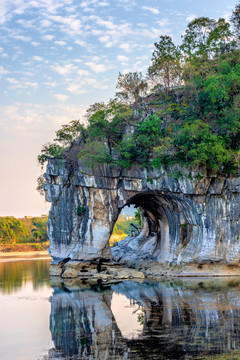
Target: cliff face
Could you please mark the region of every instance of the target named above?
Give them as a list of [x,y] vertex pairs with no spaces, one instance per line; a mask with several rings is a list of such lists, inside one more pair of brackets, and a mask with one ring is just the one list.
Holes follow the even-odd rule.
[[[52,202],[48,225],[48,230],[50,241],[50,254],[55,259],[66,259],[89,260],[103,257],[118,260],[152,260],[162,263],[199,263],[209,261],[235,264],[239,262],[240,250],[240,178],[208,177],[197,180],[196,174],[188,172],[177,180],[175,175],[171,176],[164,170],[149,170],[138,167],[133,167],[128,170],[103,165],[93,170],[86,169],[79,161],[74,163],[68,160],[61,160],[51,159],[48,163],[45,176],[46,180],[44,187],[46,194],[46,200]],[[142,231],[137,237],[124,240],[110,251],[108,242],[114,225],[122,208],[132,204],[140,208],[142,216]],[[179,172],[179,168],[175,166],[172,170],[172,174]]]

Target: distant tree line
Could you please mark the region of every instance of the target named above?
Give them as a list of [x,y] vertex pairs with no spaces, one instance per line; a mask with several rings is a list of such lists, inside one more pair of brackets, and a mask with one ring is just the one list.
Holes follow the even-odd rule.
[[47,216],[41,217],[35,217],[28,219],[15,219],[17,218],[6,216],[8,217],[0,217],[0,244],[25,243],[42,243],[48,241],[47,230]]

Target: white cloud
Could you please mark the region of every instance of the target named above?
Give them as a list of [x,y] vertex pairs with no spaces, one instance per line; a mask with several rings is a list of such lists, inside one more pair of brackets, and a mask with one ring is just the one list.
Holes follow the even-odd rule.
[[23,35],[19,34],[12,34],[8,35],[12,38],[14,38],[16,40],[20,40],[24,42],[30,42],[31,40],[32,39],[28,36]]
[[55,41],[54,43],[58,45],[62,46],[66,45],[66,42],[64,41]]
[[18,85],[19,83],[19,81],[17,79],[13,78],[6,78],[6,79],[10,84],[14,85]]
[[105,20],[99,17],[100,16],[92,15],[93,16],[88,17],[99,25],[104,27],[110,30],[116,29],[117,25],[115,25],[112,21],[108,20]]
[[6,79],[10,84],[11,85],[10,88],[17,89],[25,89],[30,88],[36,90],[38,89],[39,85],[37,82],[33,82],[25,80],[23,80],[19,81],[18,79],[10,77],[6,78]]
[[38,61],[40,62],[44,60],[42,57],[35,55],[37,56],[33,56],[33,60]]
[[50,41],[54,39],[54,37],[55,36],[51,35],[47,34],[49,35],[45,35],[44,34],[43,39],[46,40]]
[[128,62],[129,60],[129,58],[123,55],[118,55],[117,58],[118,61],[123,62]]
[[77,79],[68,86],[67,90],[71,93],[75,95],[76,95],[84,94],[90,92],[94,89],[98,89],[105,90],[108,88],[103,82],[98,80],[94,78],[89,77],[85,77],[83,78],[79,78]]
[[119,45],[119,48],[125,50],[126,51],[128,51],[132,48],[131,47],[130,43],[123,43]]
[[110,37],[108,35],[104,35],[104,36],[99,37],[99,41],[101,42],[105,42],[109,41]]
[[24,81],[23,83],[23,87],[30,87],[35,89],[36,90],[39,86],[40,85],[36,82]]
[[162,27],[162,26],[166,26],[169,22],[170,21],[166,18],[164,18],[158,21],[157,22],[158,25]]
[[32,43],[31,41],[31,45],[33,45],[35,47],[39,46],[41,44],[38,42],[33,41]]
[[51,21],[47,20],[48,19],[44,19],[40,21],[42,22],[40,23],[43,28],[50,27],[52,25]]
[[118,4],[116,5],[123,7],[125,11],[129,11],[133,10],[134,7],[139,5],[137,3],[135,0],[118,0]]
[[49,87],[56,87],[57,85],[58,84],[54,81],[50,82],[50,81],[43,83]]
[[99,2],[98,5],[99,6],[104,6],[102,7],[109,6],[109,3],[105,1],[101,1],[103,2]]
[[186,19],[187,22],[190,22],[197,18],[197,15],[193,14],[190,14]]
[[0,78],[4,75],[8,74],[9,72],[9,71],[5,69],[1,66],[0,67]]
[[24,27],[24,28],[29,29],[33,29],[35,28],[34,24],[35,20],[28,20],[24,19],[21,19],[17,20],[17,23]]
[[160,13],[160,11],[156,8],[154,8],[146,6],[144,6],[140,7],[144,10],[146,10],[151,12],[156,15]]
[[82,24],[80,20],[75,17],[76,16],[70,15],[69,17],[57,15],[51,15],[50,18],[54,22],[62,24],[62,31],[66,32],[72,35],[80,34],[82,32],[81,27],[82,29]]
[[82,40],[77,40],[74,42],[78,45],[79,45],[83,47],[87,47],[88,46],[86,42]]
[[71,64],[67,64],[62,66],[58,64],[55,64],[57,65],[51,67],[52,69],[53,70],[60,74],[61,75],[67,75],[73,72],[76,68],[73,64],[69,63]]
[[54,95],[59,101],[64,102],[70,97],[64,94],[54,94]]
[[86,93],[90,91],[85,87],[81,85],[83,84],[77,83],[72,83],[68,86],[67,90],[71,93],[75,95],[85,94]]
[[90,72],[86,70],[79,69],[78,71],[77,69],[77,74],[81,76],[90,76]]
[[91,68],[94,72],[99,73],[101,73],[107,71],[108,69],[105,64],[99,64],[92,62],[86,62],[85,65]]

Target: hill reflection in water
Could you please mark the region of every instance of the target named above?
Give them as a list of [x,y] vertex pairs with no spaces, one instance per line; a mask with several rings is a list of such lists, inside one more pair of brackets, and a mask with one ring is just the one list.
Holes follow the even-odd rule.
[[81,285],[79,281],[69,281],[64,284],[52,284],[54,291],[51,302],[50,328],[55,348],[49,351],[49,359],[145,359],[195,359],[199,356],[212,354],[225,353],[240,347],[240,279],[236,278],[186,279],[174,281],[164,281],[159,283],[127,281],[115,285],[103,287],[92,287]]

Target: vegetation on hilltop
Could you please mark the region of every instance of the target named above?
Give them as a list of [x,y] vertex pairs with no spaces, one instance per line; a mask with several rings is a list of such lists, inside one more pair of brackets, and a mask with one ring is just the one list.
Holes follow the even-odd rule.
[[105,163],[112,165],[116,164],[126,168],[135,163],[145,167],[152,166],[156,168],[173,164],[179,164],[188,168],[200,168],[207,173],[236,174],[240,164],[240,151],[239,147],[240,135],[240,53],[239,45],[240,37],[240,1],[232,13],[231,24],[222,18],[217,20],[201,17],[190,22],[182,38],[182,44],[176,47],[170,36],[160,36],[159,42],[154,43],[155,48],[147,74],[145,78],[139,73],[119,74],[117,86],[121,91],[117,92],[116,97],[107,104],[99,103],[92,104],[87,112],[88,126],[84,127],[78,120],[64,126],[57,132],[55,142],[44,146],[38,160],[42,165],[49,158],[58,158],[64,156],[64,151],[78,139],[82,139],[78,158],[89,166]]

